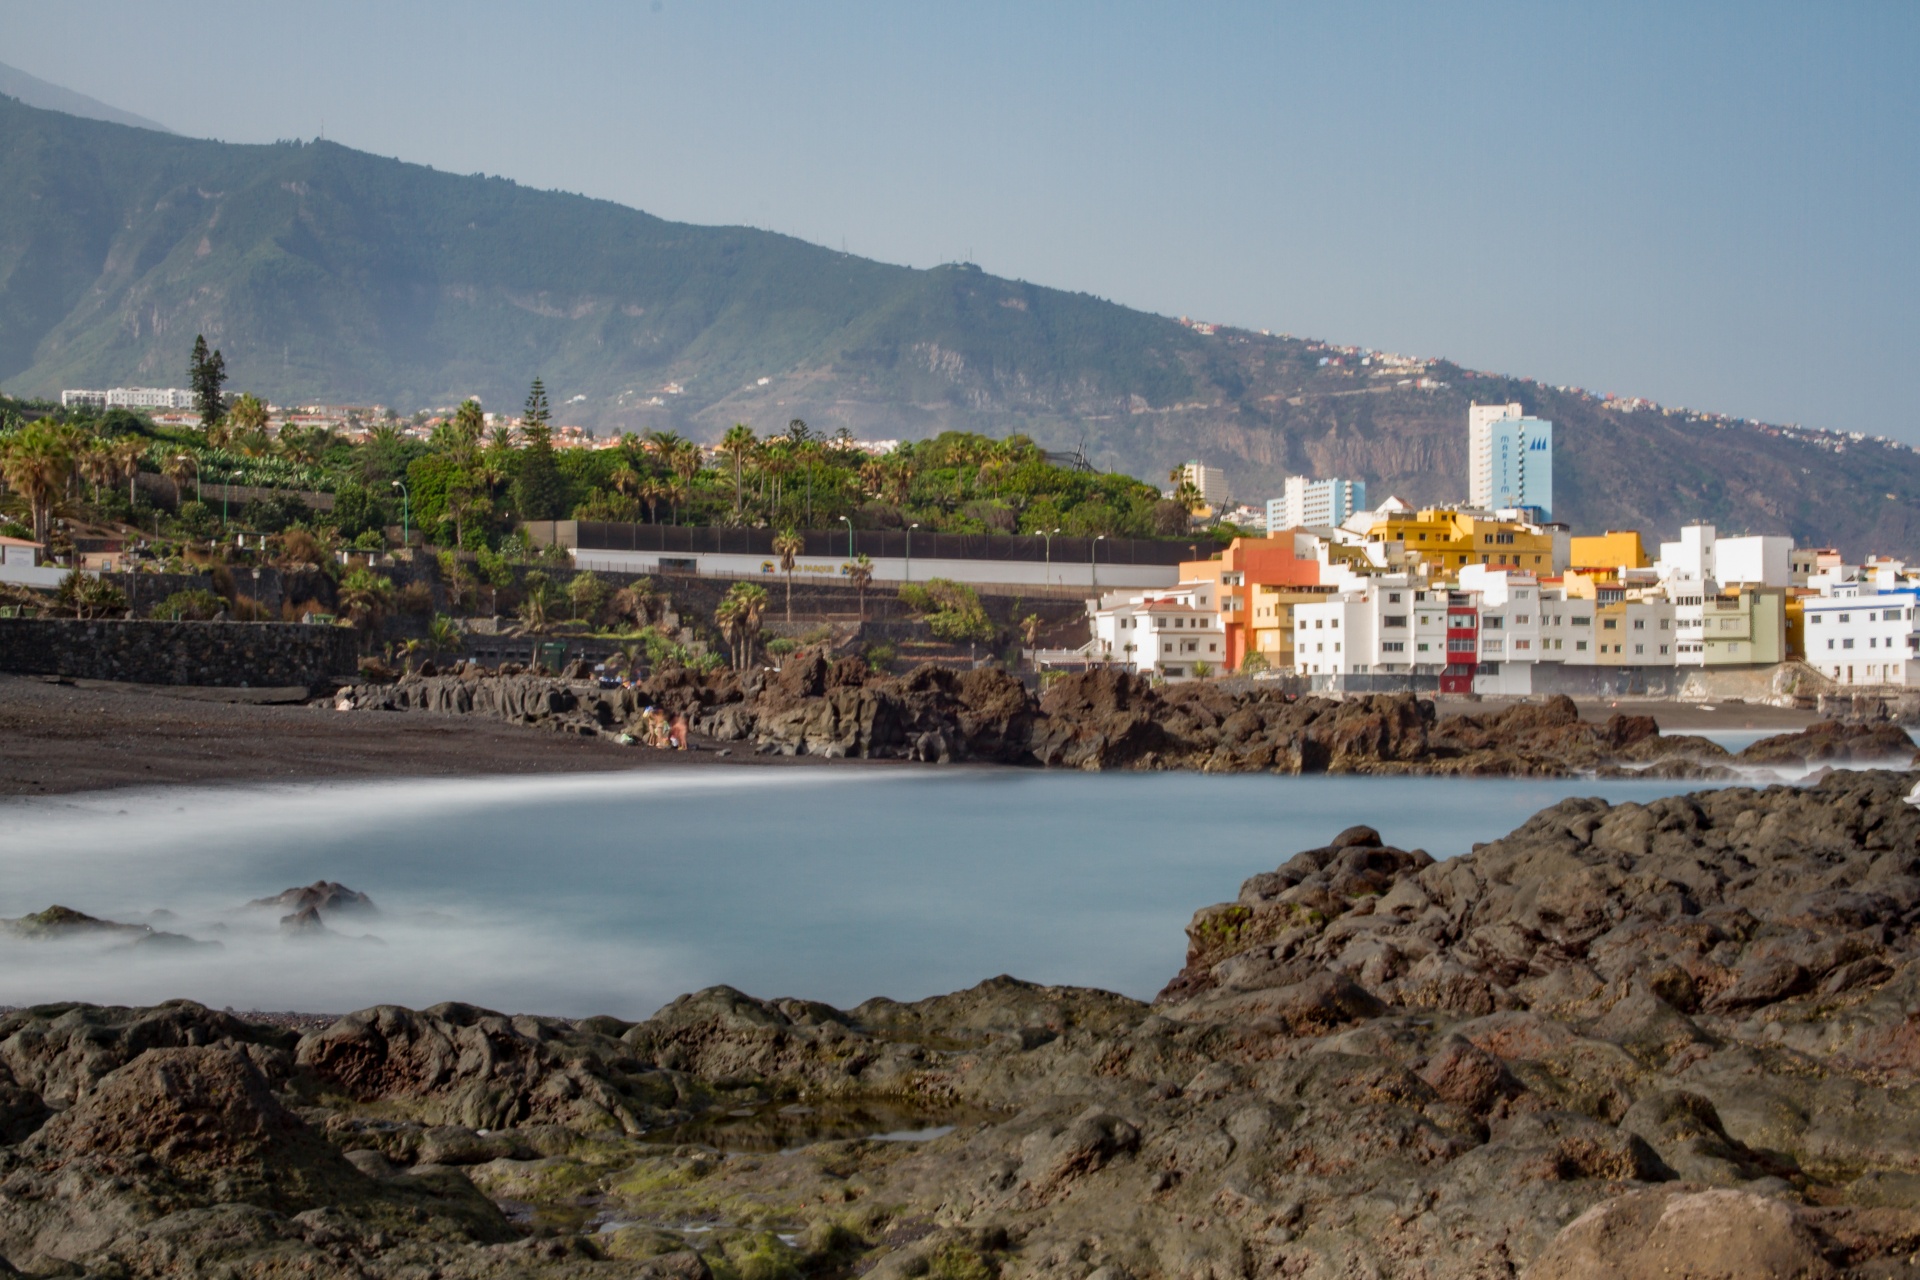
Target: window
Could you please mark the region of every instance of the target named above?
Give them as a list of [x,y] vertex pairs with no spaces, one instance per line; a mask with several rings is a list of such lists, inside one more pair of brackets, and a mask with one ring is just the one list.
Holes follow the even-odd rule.
[[1645,630],[1645,619],[1633,619],[1633,630]]
[[1322,629],[1325,625],[1323,619],[1316,618],[1314,621],[1314,625],[1315,629]]
[[1329,620],[1329,629],[1338,629],[1340,625],[1340,619],[1337,617]]
[[1401,603],[1402,598],[1401,593],[1394,592],[1388,594],[1388,602],[1396,604]]
[[1850,614],[1846,613],[1839,613],[1837,619],[1839,623],[1846,623],[1850,621]]
[[1835,641],[1832,639],[1828,639],[1825,646],[1830,650],[1835,647]]
[[1815,625],[1820,624],[1823,620],[1822,615],[1818,613],[1809,615],[1809,622]]
[[1588,616],[1581,616],[1577,615],[1571,618],[1572,625],[1579,626],[1590,626],[1592,622],[1592,618]]
[[1854,639],[1850,637],[1842,640],[1842,649],[1850,649],[1854,648]]
[[1338,653],[1342,650],[1339,642],[1334,642],[1334,652]]
[[1584,640],[1576,640],[1576,652],[1582,652],[1588,650],[1588,642]]
[[1390,652],[1397,653],[1405,651],[1405,643],[1401,641],[1390,641],[1382,643],[1382,648],[1383,652]]
[[1644,654],[1645,650],[1644,644],[1635,644],[1635,652],[1638,656]]
[[1617,629],[1617,620],[1612,618],[1603,620],[1603,629],[1609,630],[1613,630]]
[[1504,619],[1499,616],[1487,616],[1484,620],[1483,624],[1486,629],[1491,630],[1497,630],[1502,628],[1504,624]]
[[1883,618],[1890,621],[1901,620],[1901,611],[1897,609],[1889,609],[1884,611]]
[[1665,645],[1661,645],[1659,648],[1659,652],[1662,656],[1668,654],[1669,650],[1669,646]]
[[1532,647],[1530,640],[1524,639],[1516,639],[1515,644],[1516,650],[1528,650]]
[[1452,638],[1447,641],[1447,649],[1449,653],[1457,652],[1472,653],[1475,649],[1475,642],[1469,638]]
[[1430,644],[1422,642],[1417,644],[1417,652],[1427,652],[1430,648]]
[[1522,626],[1527,625],[1530,621],[1530,615],[1522,614],[1515,617],[1515,622],[1517,626]]
[[1663,617],[1660,621],[1660,630],[1669,630],[1671,627],[1671,620]]
[[1487,639],[1482,641],[1482,646],[1485,651],[1490,653],[1495,652],[1501,652],[1503,645],[1503,641],[1496,639]]
[[1388,628],[1404,628],[1408,625],[1406,615],[1383,615],[1382,620],[1382,626]]

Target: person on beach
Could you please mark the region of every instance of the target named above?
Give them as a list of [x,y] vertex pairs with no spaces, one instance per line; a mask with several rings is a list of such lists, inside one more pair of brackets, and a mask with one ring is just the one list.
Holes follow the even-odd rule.
[[683,751],[688,750],[688,741],[689,727],[685,714],[681,713],[675,716],[672,722],[670,732],[670,738],[673,749]]

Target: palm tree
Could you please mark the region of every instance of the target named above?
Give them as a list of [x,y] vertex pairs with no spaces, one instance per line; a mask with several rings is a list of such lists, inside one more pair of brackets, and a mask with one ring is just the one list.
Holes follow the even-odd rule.
[[163,474],[171,481],[175,497],[176,512],[182,504],[181,483],[187,478],[197,478],[199,469],[197,461],[193,455],[182,453],[169,456],[162,468]]
[[657,503],[667,495],[667,487],[656,479],[649,477],[641,482],[639,489],[639,497],[647,506],[649,523],[657,523]]
[[717,449],[731,458],[734,476],[734,491],[733,520],[737,524],[743,520],[744,492],[744,469],[746,461],[755,451],[757,440],[751,428],[743,423],[735,423],[725,434]]
[[715,614],[715,618],[731,648],[734,668],[741,671],[751,664],[754,646],[759,630],[766,603],[766,592],[758,583],[738,582],[730,587]]
[[873,579],[874,570],[870,557],[862,553],[846,566],[846,573],[849,581],[857,587],[861,622],[865,622],[864,596]]
[[53,506],[67,486],[74,464],[74,449],[70,433],[48,425],[36,423],[14,433],[0,448],[0,479],[27,501],[30,510],[34,539],[43,544],[48,540]]
[[367,625],[370,635],[393,602],[395,590],[392,580],[365,567],[356,569],[341,580],[336,595],[338,605],[356,625]]
[[232,438],[247,452],[252,453],[262,450],[265,445],[269,414],[266,404],[249,392],[236,398],[229,409],[227,420]]
[[135,484],[140,462],[146,451],[143,442],[137,439],[125,439],[113,445],[111,451],[116,477],[125,477],[129,486],[129,506],[135,502]]
[[793,529],[789,528],[775,537],[772,543],[772,550],[779,560],[780,568],[786,578],[785,620],[791,624],[791,597],[792,575],[796,566],[797,557],[804,551],[804,542]]
[[700,445],[690,442],[682,442],[668,458],[668,463],[680,486],[682,496],[680,500],[690,500],[694,489],[694,483],[703,465],[703,455]]

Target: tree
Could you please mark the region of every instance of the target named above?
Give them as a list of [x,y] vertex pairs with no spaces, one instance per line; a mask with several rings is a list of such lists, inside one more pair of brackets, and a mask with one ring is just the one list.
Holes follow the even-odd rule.
[[553,602],[553,589],[547,574],[540,570],[532,570],[525,577],[519,613],[529,632],[542,632],[548,627],[550,609]]
[[353,570],[340,581],[336,596],[339,608],[357,625],[373,630],[391,607],[396,593],[392,579],[361,566]]
[[210,351],[203,335],[197,335],[192,351],[190,366],[189,385],[194,394],[203,429],[211,433],[225,412],[222,389],[227,379],[224,357],[218,349]]
[[793,529],[789,528],[775,537],[772,543],[772,550],[778,558],[781,570],[786,578],[785,618],[788,623],[792,622],[791,607],[791,595],[792,577],[798,557],[804,550],[804,542]]
[[567,594],[573,608],[574,621],[579,621],[583,610],[588,614],[590,619],[596,615],[608,597],[608,587],[591,569],[574,575],[567,585]]
[[565,480],[559,470],[552,447],[546,394],[541,380],[536,378],[528,396],[521,424],[527,442],[519,457],[513,481],[515,507],[522,520],[556,520],[565,510]]
[[135,483],[139,470],[139,463],[145,452],[145,443],[138,439],[126,439],[117,442],[110,447],[116,478],[123,477],[127,480],[129,507],[136,501]]
[[757,440],[751,428],[744,423],[735,423],[725,434],[717,447],[718,451],[728,456],[732,464],[734,481],[733,521],[737,524],[742,523],[744,516],[744,469],[746,462],[756,450]]
[[735,670],[742,670],[751,665],[754,645],[759,631],[767,600],[766,592],[758,583],[738,582],[731,586],[716,612],[715,618],[730,646]]
[[69,572],[59,585],[57,597],[62,605],[73,610],[76,617],[85,620],[124,612],[128,605],[126,596],[120,588],[99,577],[88,574],[76,567]]
[[197,478],[199,469],[196,458],[191,454],[180,453],[169,456],[162,467],[163,475],[171,482],[174,493],[176,511],[180,507],[182,498],[181,487],[183,480]]
[[256,455],[265,451],[267,426],[269,422],[268,405],[250,393],[243,393],[234,400],[227,414],[231,440],[246,452]]
[[874,571],[871,558],[862,553],[846,566],[845,571],[849,581],[858,590],[859,609],[861,621],[865,622],[864,596],[866,591],[873,581]]
[[15,432],[0,445],[0,477],[28,503],[34,540],[45,545],[49,537],[53,507],[67,488],[74,466],[74,440],[71,430],[45,423],[34,423]]
[[479,402],[469,399],[462,403],[446,426],[449,457],[453,467],[447,491],[447,511],[454,523],[456,547],[464,549],[464,535],[468,522],[490,510],[491,503],[482,491],[488,484],[481,472],[483,438],[485,433],[484,412]]

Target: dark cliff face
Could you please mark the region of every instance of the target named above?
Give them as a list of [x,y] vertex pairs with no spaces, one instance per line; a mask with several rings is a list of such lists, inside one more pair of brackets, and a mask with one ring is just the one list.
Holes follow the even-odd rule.
[[908,1003],[876,998],[850,1010],[716,987],[677,999],[646,1022],[508,1016],[462,1004],[365,1010],[303,1034],[177,1003],[146,1010],[54,1005],[0,1017],[0,1259],[44,1273],[551,1276],[935,1275],[1528,1277],[1657,1276],[1885,1277],[1907,1275],[1920,1226],[1920,1035],[1920,818],[1907,772],[1840,773],[1807,788],[1730,789],[1639,804],[1564,801],[1475,853],[1441,863],[1359,827],[1247,880],[1237,900],[1195,914],[1187,966],[1152,1006],[1104,992],[995,978],[964,992]]
[[913,439],[951,428],[1029,433],[1050,448],[1085,448],[1096,465],[1156,480],[1190,457],[1224,467],[1243,501],[1277,496],[1286,473],[1353,476],[1417,504],[1465,500],[1467,404],[1514,401],[1556,422],[1556,517],[1582,528],[1634,528],[1667,536],[1694,519],[1862,553],[1920,554],[1920,455],[1875,444],[1621,411],[1531,382],[1481,377],[1443,362],[1425,371],[1436,387],[1379,367],[1320,365],[1317,346],[1230,329],[1206,336],[1170,319],[956,265],[918,271],[867,261],[766,232],[674,224],[617,205],[476,176],[448,175],[331,145],[231,146],[43,112],[0,98],[0,379],[17,391],[178,381],[195,332],[222,346],[238,386],[281,400],[434,405],[477,392],[490,404],[517,404],[532,376],[588,400],[568,412],[595,429],[669,428],[713,440],[737,420],[770,431],[798,415],[824,430]]

